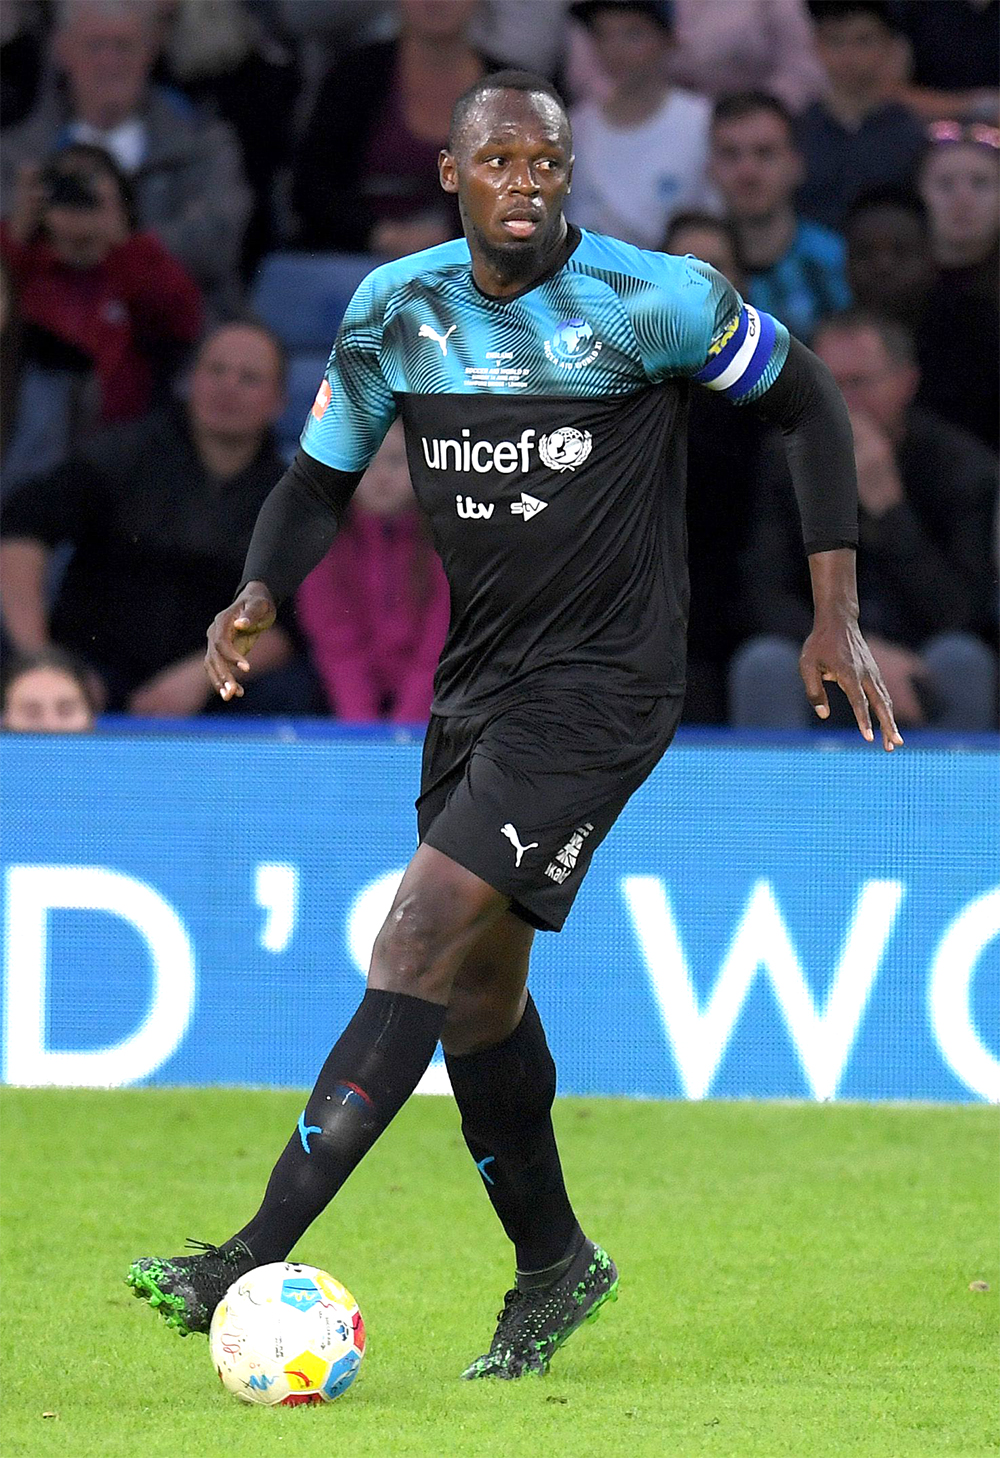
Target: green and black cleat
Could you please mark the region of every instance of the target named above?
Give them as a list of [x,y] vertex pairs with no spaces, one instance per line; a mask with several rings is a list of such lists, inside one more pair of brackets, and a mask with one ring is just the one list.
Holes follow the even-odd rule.
[[234,1240],[220,1247],[189,1239],[186,1244],[199,1250],[198,1254],[166,1258],[142,1258],[132,1263],[125,1279],[136,1297],[147,1300],[182,1337],[195,1332],[207,1333],[216,1307],[234,1281],[257,1265],[244,1242]]
[[489,1377],[511,1380],[528,1373],[544,1375],[555,1352],[579,1326],[595,1318],[605,1302],[617,1300],[619,1280],[616,1265],[602,1248],[587,1240],[565,1275],[551,1285],[533,1290],[513,1289],[507,1292],[489,1352],[476,1360],[461,1374],[465,1380]]

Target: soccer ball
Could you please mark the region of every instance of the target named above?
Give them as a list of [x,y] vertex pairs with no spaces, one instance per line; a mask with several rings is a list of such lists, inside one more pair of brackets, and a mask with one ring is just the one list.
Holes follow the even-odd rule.
[[365,1348],[365,1327],[357,1304],[349,1292],[328,1273],[306,1264],[274,1263],[256,1268],[233,1283],[213,1314],[210,1331],[210,1355],[223,1386],[243,1402],[269,1406],[329,1403],[341,1395],[354,1380]]

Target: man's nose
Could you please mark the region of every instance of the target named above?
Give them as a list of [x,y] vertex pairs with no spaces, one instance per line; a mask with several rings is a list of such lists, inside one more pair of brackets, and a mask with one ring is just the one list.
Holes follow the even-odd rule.
[[509,191],[523,194],[536,195],[540,189],[536,178],[530,166],[526,164],[518,168],[515,168],[511,176],[509,187]]

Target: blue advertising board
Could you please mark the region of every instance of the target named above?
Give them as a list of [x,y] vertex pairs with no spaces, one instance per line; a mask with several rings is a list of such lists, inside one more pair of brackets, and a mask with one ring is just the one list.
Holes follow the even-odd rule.
[[[531,981],[558,1064],[561,1092],[636,1096],[1000,1100],[1000,905],[996,752],[911,748],[891,756],[863,747],[831,751],[810,743],[758,747],[681,738],[633,800],[598,853],[563,934],[537,936]],[[289,739],[199,733],[185,736],[10,737],[3,741],[3,1078],[27,1085],[226,1084],[308,1086],[360,996],[371,945],[414,844],[419,742],[382,733]],[[443,1064],[434,1064],[422,1087],[446,1090]]]

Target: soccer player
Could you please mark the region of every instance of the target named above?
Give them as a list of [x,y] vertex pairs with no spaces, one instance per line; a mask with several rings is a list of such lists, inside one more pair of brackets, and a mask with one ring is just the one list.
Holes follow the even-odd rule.
[[785,430],[812,574],[816,621],[801,658],[807,693],[821,718],[830,713],[823,680],[836,681],[850,698],[863,737],[873,740],[868,703],[876,710],[886,751],[902,743],[885,689],[858,628],[854,562],[857,505],[852,437],[845,407],[827,370],[775,320],[746,306],[725,279],[697,259],[652,253],[568,226],[562,214],[573,165],[570,127],[560,96],[539,76],[501,71],[478,82],[456,103],[449,144],[439,158],[441,186],[458,197],[466,237],[375,269],[350,303],[295,460],[262,507],[236,599],[209,628],[208,675],[224,701],[239,695],[251,645],[274,621],[276,609],[326,552],[358,481],[395,416],[403,416],[412,479],[451,583],[452,613],[424,749],[416,848],[374,947],[366,995],[327,1060],[254,1215],[232,1238],[199,1254],[136,1261],[127,1279],[182,1332],[205,1329],[226,1287],[250,1267],[284,1259],[412,1093],[441,1040],[466,1142],[515,1255],[516,1273],[489,1349],[463,1376],[508,1378],[545,1370],[558,1345],[618,1291],[614,1261],[582,1231],[565,1190],[551,1119],[556,1070],[526,980],[535,930],[560,930],[598,845],[671,742],[682,703],[687,585],[684,524],[685,414],[693,381],[763,413]]

